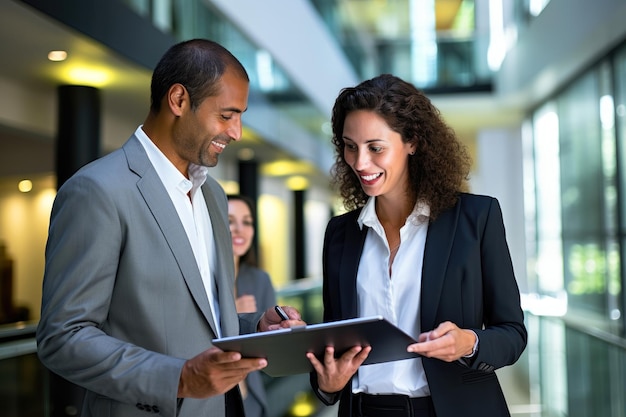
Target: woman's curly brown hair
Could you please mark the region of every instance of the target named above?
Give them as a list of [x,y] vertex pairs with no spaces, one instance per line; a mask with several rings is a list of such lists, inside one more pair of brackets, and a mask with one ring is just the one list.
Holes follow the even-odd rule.
[[352,111],[361,110],[373,111],[385,120],[390,128],[401,135],[403,142],[416,144],[416,154],[409,156],[410,192],[416,201],[426,201],[430,207],[430,217],[433,221],[442,211],[454,205],[460,192],[465,191],[471,163],[470,159],[464,146],[457,138],[455,133],[443,120],[439,111],[424,94],[411,84],[393,75],[383,74],[353,87],[343,89],[334,103],[332,115],[333,144],[335,148],[336,160],[331,170],[332,182],[343,199],[346,209],[351,210],[364,206],[368,198],[362,188],[359,180],[345,160],[344,153],[343,129],[346,116]]

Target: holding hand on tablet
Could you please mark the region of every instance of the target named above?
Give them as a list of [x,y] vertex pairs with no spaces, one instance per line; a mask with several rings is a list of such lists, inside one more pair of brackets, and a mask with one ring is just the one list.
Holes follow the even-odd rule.
[[363,347],[359,346],[355,346],[346,352],[339,358],[334,358],[334,347],[327,346],[324,354],[323,363],[318,360],[313,353],[307,353],[307,357],[317,373],[317,378],[318,388],[322,391],[328,393],[334,393],[342,390],[368,356],[371,350],[370,346]]
[[429,332],[422,333],[419,337],[418,343],[413,344],[408,346],[407,351],[417,353],[423,356],[440,359],[446,362],[452,362],[458,360],[463,357],[472,357],[475,353],[475,347],[478,343],[477,336],[472,330],[462,329],[452,322],[446,321],[433,330]]
[[177,398],[206,398],[225,393],[233,388],[251,372],[263,369],[267,364],[267,360],[262,358],[242,358],[240,353],[234,352],[223,352],[215,346],[184,362],[180,379]]

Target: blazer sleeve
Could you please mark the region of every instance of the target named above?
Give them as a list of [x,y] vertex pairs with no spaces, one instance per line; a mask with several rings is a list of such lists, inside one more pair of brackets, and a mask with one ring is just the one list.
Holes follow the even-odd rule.
[[[360,210],[355,211],[346,213],[331,219],[326,227],[322,254],[323,266],[323,289],[322,294],[324,310],[323,315],[324,322],[334,321],[346,317],[342,314],[342,310],[351,311],[346,315],[354,317],[357,313],[355,305],[341,309],[341,295],[343,290],[340,286],[340,281],[354,290],[353,279],[356,279],[356,269],[364,240],[365,232],[358,229],[356,221]],[[316,371],[311,371],[310,376],[310,383],[313,391],[320,401],[326,405],[331,405],[336,403],[350,391],[351,379],[341,392],[327,393],[320,391]],[[345,275],[343,281],[336,279],[344,270],[352,272],[354,276]],[[346,265],[345,258],[351,259],[352,264]]]
[[527,340],[527,333],[524,323],[524,315],[521,308],[519,288],[514,273],[508,245],[506,240],[504,223],[500,206],[496,198],[490,198],[490,203],[486,212],[480,251],[481,255],[482,285],[482,327],[472,329],[477,333],[479,340],[478,352],[470,362],[472,368],[487,371],[491,371],[514,363],[519,358],[526,346]]

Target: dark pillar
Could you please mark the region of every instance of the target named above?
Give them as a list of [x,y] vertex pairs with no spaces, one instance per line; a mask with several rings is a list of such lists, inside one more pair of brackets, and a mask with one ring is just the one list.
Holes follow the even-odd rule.
[[294,225],[294,230],[295,234],[294,239],[295,278],[299,279],[307,277],[306,264],[306,248],[305,244],[306,240],[305,223],[304,208],[306,192],[305,190],[294,190],[293,192],[294,200],[293,211]]
[[[250,198],[255,203],[254,211],[256,216],[255,223],[259,225],[259,220],[262,215],[257,209],[258,205],[258,162],[254,160],[239,160],[239,194]],[[255,233],[253,238],[252,247],[257,258],[257,263],[260,259],[260,256],[258,248],[258,233]]]
[[254,160],[239,160],[239,194],[247,196],[256,202],[258,198],[258,162]]
[[56,163],[57,187],[59,187],[81,167],[99,156],[100,150],[100,101],[99,90],[93,87],[72,85],[63,85],[58,87],[58,126],[56,146]]
[[[57,189],[82,166],[94,160],[99,156],[100,146],[100,98],[98,89],[86,86],[64,85],[58,87],[58,119],[56,147],[56,163]],[[82,388],[67,381],[61,377],[51,372],[49,380],[49,387],[51,406],[50,417],[80,416],[84,392]]]

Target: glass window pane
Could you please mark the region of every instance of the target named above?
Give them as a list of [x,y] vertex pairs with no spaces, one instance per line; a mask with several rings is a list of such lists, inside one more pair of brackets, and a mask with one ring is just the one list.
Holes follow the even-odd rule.
[[[622,260],[626,255],[626,45],[617,52],[615,60],[615,73],[613,78],[615,81],[615,128],[617,139],[618,161],[620,176],[618,195],[621,200],[621,222],[619,232],[619,240],[621,247],[620,255]],[[611,312],[611,317],[615,320],[620,320],[621,324],[622,332],[626,332],[626,321],[624,318],[624,307],[626,304],[626,296],[623,289],[626,284],[626,269],[622,265],[621,270],[620,280],[614,283],[615,287],[614,292],[616,295],[616,304]]]
[[564,281],[568,296],[569,306],[604,314],[606,310],[607,269],[604,226],[605,222],[603,176],[602,143],[600,120],[600,104],[598,72],[592,71],[581,78],[558,98],[558,105],[560,138],[562,221],[563,227]]
[[563,272],[561,230],[561,200],[559,148],[559,120],[554,103],[548,103],[535,113],[533,120],[533,133],[534,139],[536,188],[537,256],[536,266],[538,291],[543,294],[557,297],[561,296],[564,288],[563,279]]

